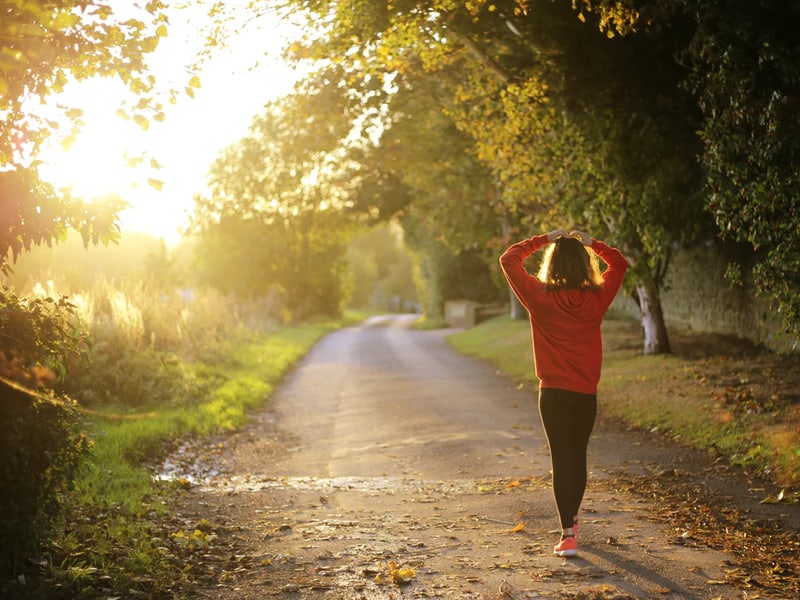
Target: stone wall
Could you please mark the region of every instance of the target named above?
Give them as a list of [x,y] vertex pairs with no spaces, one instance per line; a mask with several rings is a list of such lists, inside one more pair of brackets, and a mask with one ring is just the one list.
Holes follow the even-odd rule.
[[[781,332],[779,315],[774,315],[766,301],[756,297],[746,277],[744,286],[732,287],[724,276],[730,260],[724,247],[714,243],[679,252],[673,257],[665,289],[662,293],[662,303],[668,328],[733,335],[751,340],[775,351],[800,351],[800,340],[790,338]],[[639,309],[631,298],[620,295],[616,307],[639,319]]]

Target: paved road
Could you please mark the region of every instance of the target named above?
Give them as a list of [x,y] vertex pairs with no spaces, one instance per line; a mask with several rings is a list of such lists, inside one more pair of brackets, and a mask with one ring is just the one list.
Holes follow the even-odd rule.
[[[615,472],[650,469],[627,434],[598,430],[590,447],[590,486],[585,499],[579,558],[566,560],[552,556],[558,525],[549,484],[549,458],[535,403],[535,389],[521,389],[487,365],[453,352],[444,338],[446,331],[426,332],[409,330],[410,316],[385,316],[333,333],[320,342],[276,391],[266,408],[245,429],[206,451],[199,461],[207,477],[185,498],[183,509],[187,521],[205,518],[220,529],[215,544],[226,544],[235,560],[217,570],[197,596],[243,600],[268,597],[305,598],[652,598],[680,600],[747,597],[721,582],[732,559],[720,553],[676,543],[675,535],[647,518],[653,506],[614,490]],[[410,579],[403,586],[391,579]]]

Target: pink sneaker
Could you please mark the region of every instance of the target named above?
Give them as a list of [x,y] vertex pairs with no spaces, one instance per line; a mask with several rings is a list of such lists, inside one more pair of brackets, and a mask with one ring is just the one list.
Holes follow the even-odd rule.
[[575,536],[573,535],[563,537],[558,545],[555,546],[554,550],[554,554],[560,557],[568,557],[577,555],[577,542]]

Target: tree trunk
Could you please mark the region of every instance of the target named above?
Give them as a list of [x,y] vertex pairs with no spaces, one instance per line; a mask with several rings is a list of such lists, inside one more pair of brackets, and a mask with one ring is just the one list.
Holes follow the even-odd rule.
[[523,320],[528,318],[528,312],[524,307],[519,301],[512,289],[509,286],[510,304],[510,315],[512,319],[517,320]]
[[636,290],[641,316],[644,339],[643,354],[648,355],[671,353],[671,351],[658,288],[653,283],[641,283],[636,286]]
[[[516,296],[513,290],[509,285],[508,289],[510,301],[510,315],[513,320],[523,320],[528,318],[528,312],[520,302]],[[500,217],[500,221],[502,234],[505,240],[509,242],[511,227],[507,210],[502,210]],[[497,195],[495,200],[505,207],[505,202],[502,201],[503,193],[499,185],[495,189]]]

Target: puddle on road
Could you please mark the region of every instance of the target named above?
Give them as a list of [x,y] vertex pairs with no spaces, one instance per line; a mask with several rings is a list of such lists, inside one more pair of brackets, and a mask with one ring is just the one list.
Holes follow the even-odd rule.
[[397,493],[404,494],[408,493],[425,495],[473,492],[479,491],[478,485],[474,480],[429,481],[400,477],[358,477],[354,476],[330,477],[297,476],[275,477],[257,474],[239,475],[221,475],[217,474],[198,477],[196,473],[186,474],[164,471],[157,477],[162,480],[182,480],[196,487],[199,491],[217,493],[254,492],[269,490],[290,490],[326,493],[351,491],[383,496]]
[[237,474],[224,472],[217,464],[214,455],[218,448],[200,453],[198,448],[191,444],[186,444],[170,455],[161,465],[154,477],[161,481],[179,481],[202,492],[217,493],[255,492],[269,490],[290,490],[326,493],[353,491],[378,496],[397,494],[414,494],[420,503],[434,496],[481,492],[500,492],[516,488],[538,488],[549,483],[548,477],[524,477],[517,480],[497,479],[493,480],[481,479],[427,480],[404,476],[349,476],[327,477],[305,476],[277,476],[260,473]]

